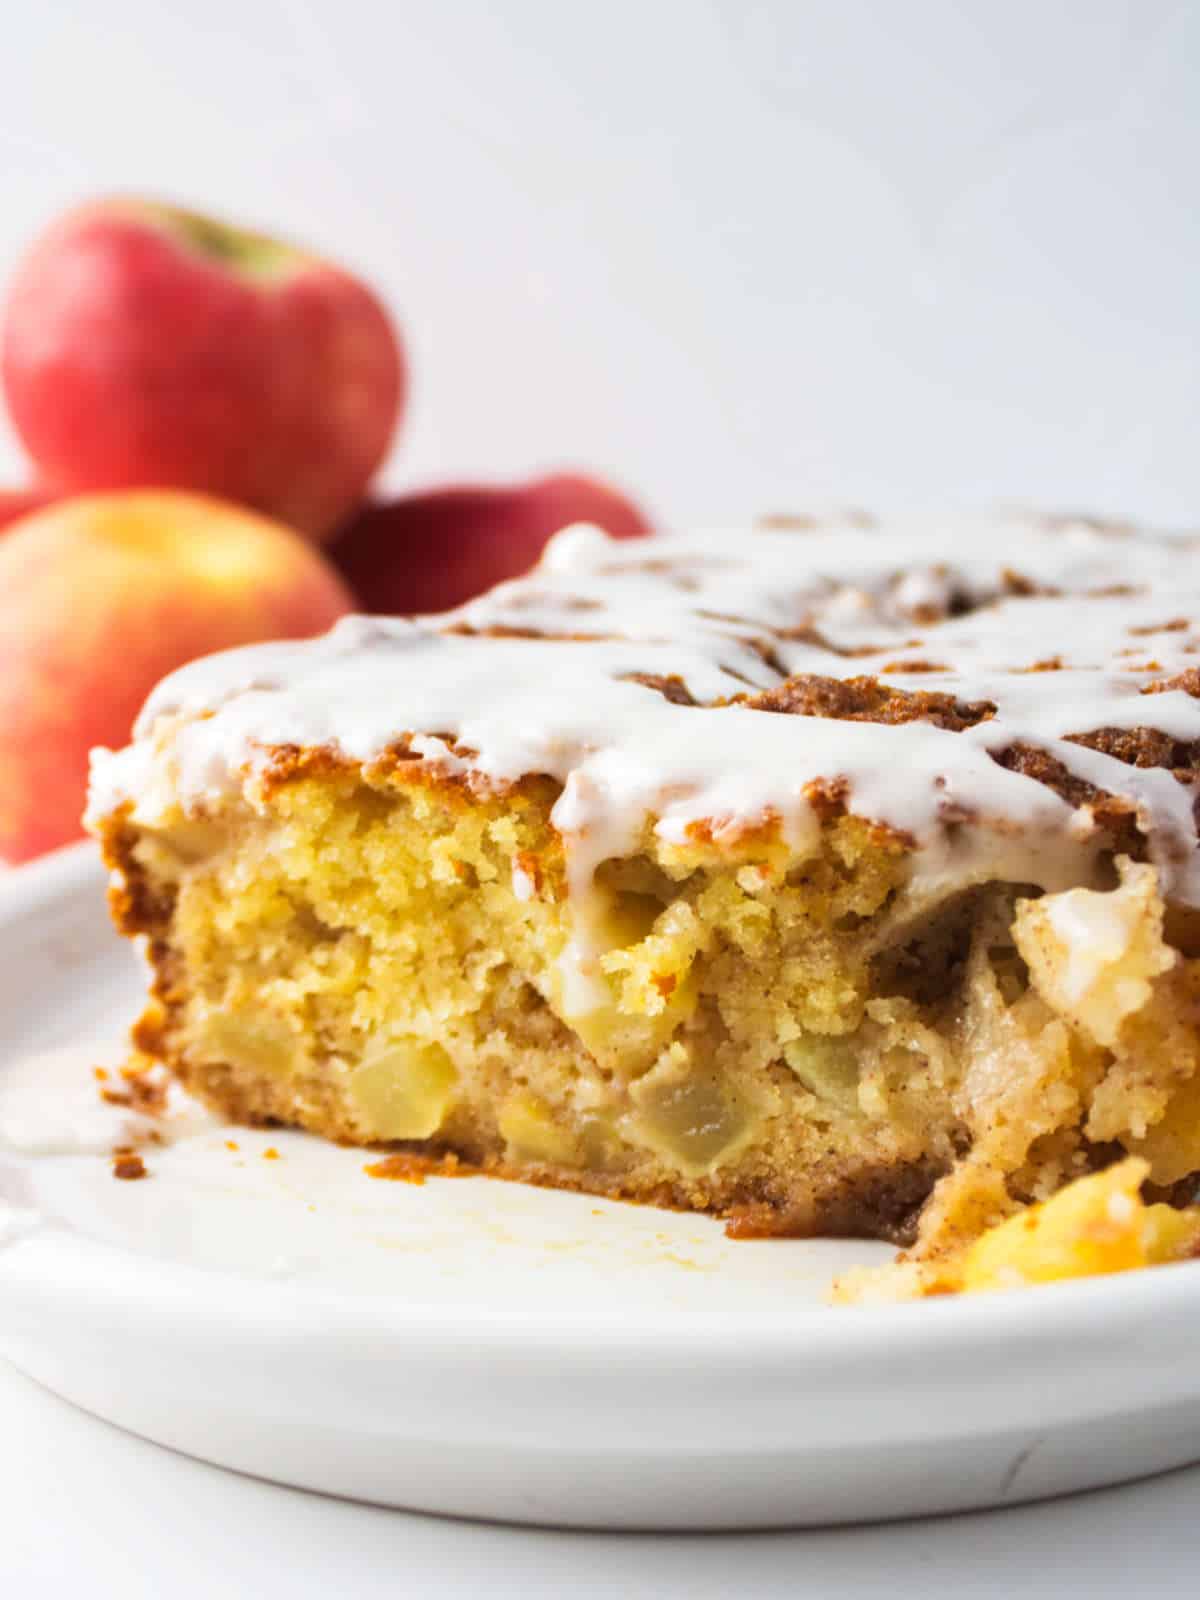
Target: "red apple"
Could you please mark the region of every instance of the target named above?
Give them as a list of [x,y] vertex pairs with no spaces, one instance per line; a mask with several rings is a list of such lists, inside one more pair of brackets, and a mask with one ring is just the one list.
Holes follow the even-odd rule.
[[376,296],[346,271],[292,246],[170,206],[116,198],[91,204],[61,217],[34,245],[16,272],[7,301],[0,370],[15,428],[48,487],[60,493],[155,485],[203,491],[257,508],[320,540],[352,513],[388,447],[401,407],[406,377],[397,336]]
[[31,515],[0,540],[0,858],[20,862],[80,835],[89,749],[97,744],[122,745],[143,700],[161,676],[195,656],[271,637],[299,637],[323,631],[351,607],[351,596],[321,554],[288,529],[234,505],[195,495],[152,491],[77,497]]
[[47,492],[34,489],[0,489],[0,530],[28,514],[48,504],[53,497]]
[[646,516],[623,494],[595,479],[565,472],[516,486],[458,486],[418,493],[367,507],[334,543],[330,554],[366,610],[374,612],[421,612],[447,609],[534,565],[551,535],[574,522],[593,522],[618,538],[639,537],[652,531]]

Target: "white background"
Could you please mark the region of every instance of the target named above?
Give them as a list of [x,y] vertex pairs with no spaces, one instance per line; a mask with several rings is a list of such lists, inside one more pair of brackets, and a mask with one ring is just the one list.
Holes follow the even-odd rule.
[[603,0],[2,0],[4,85],[0,98],[0,272],[39,225],[72,200],[117,188],[172,197],[293,235],[360,268],[387,291],[414,354],[414,403],[389,476],[394,483],[521,473],[550,463],[592,464],[641,491],[667,521],[725,521],[770,508],[864,502],[882,508],[1024,499],[1188,523],[1200,504],[1198,289],[1200,282],[1200,5],[1172,0]]
[[[280,0],[0,0],[5,71],[0,101],[0,272],[56,210],[97,192],[124,190],[168,196],[292,235],[365,271],[390,297],[414,356],[414,403],[388,478],[395,484],[522,473],[561,462],[594,465],[639,490],[667,521],[725,521],[763,510],[847,502],[890,508],[1022,498],[1189,523],[1200,505],[1198,290],[1200,283],[1200,6],[1163,0]],[[27,1595],[522,1594],[1102,1595],[1185,1589],[1195,1580],[1197,1472],[1056,1506],[891,1529],[717,1541],[601,1539],[478,1528],[370,1511],[243,1482],[144,1446],[82,1417],[0,1369],[0,1577]],[[15,480],[20,456],[0,429],[0,469]]]

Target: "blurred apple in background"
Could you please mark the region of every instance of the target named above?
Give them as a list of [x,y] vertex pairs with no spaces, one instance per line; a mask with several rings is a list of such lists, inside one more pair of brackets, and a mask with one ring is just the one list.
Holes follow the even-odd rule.
[[0,489],[0,531],[9,524],[49,503],[53,497],[48,492],[34,489]]
[[80,836],[88,750],[96,744],[122,745],[144,698],[163,675],[191,658],[224,648],[270,638],[300,637],[324,631],[352,606],[350,594],[319,553],[288,528],[218,500],[188,494],[152,491],[79,497],[42,510],[11,526],[0,540],[0,856],[18,862]]
[[[22,861],[79,836],[89,747],[123,744],[144,697],[164,674],[198,655],[259,640],[319,634],[350,608],[402,613],[445,610],[535,565],[549,537],[571,523],[590,522],[623,539],[651,532],[648,517],[622,492],[588,475],[564,472],[516,485],[456,485],[370,504],[364,499],[404,410],[406,374],[401,343],[379,299],[352,275],[293,246],[172,206],[121,198],[92,202],[59,218],[33,245],[11,281],[0,332],[0,380],[16,429],[37,471],[29,488],[0,490],[0,861]],[[312,546],[327,541],[329,561]]]
[[584,475],[561,473],[520,485],[464,486],[435,489],[367,507],[336,539],[329,553],[354,590],[362,609],[372,612],[416,612],[446,610],[535,565],[550,536],[575,521],[595,523],[617,538],[639,537],[652,531],[650,521],[634,503],[614,488]]
[[33,246],[18,268],[8,293],[0,358],[4,389],[15,426],[47,489],[61,493],[159,485],[214,493],[259,509],[320,540],[351,516],[388,448],[404,399],[405,373],[398,337],[377,297],[352,275],[295,247],[179,209],[130,199],[95,202],[60,218]]

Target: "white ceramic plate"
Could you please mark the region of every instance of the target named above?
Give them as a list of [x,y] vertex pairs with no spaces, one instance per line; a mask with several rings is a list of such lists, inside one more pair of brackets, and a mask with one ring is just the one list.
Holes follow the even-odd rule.
[[124,1114],[101,1106],[92,1067],[115,1060],[143,981],[134,956],[111,935],[103,907],[103,876],[87,846],[0,879],[0,1349],[37,1380],[88,1410],[154,1440],[228,1467],[312,1489],[410,1508],[537,1523],[630,1528],[735,1528],[868,1519],[1003,1504],[1144,1475],[1200,1458],[1200,1264],[990,1297],[885,1308],[829,1309],[823,1295],[835,1270],[887,1256],[880,1246],[825,1241],[732,1243],[709,1221],[479,1179],[431,1180],[421,1187],[367,1178],[364,1156],[294,1134],[230,1129],[180,1105],[170,1144],[147,1152],[148,1181],[115,1182],[107,1156]]

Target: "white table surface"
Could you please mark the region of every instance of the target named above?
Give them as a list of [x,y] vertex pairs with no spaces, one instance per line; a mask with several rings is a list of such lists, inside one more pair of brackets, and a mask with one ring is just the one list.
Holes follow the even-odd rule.
[[1141,1596],[1158,1592],[1193,1593],[1200,1542],[1200,1466],[1136,1485],[1009,1511],[856,1529],[713,1537],[571,1534],[462,1523],[332,1501],[228,1474],[154,1447],[73,1410],[0,1362],[0,1594],[170,1600],[286,1596],[290,1600],[416,1596],[631,1597],[811,1596],[826,1599],[946,1595],[962,1600],[978,1597]]

